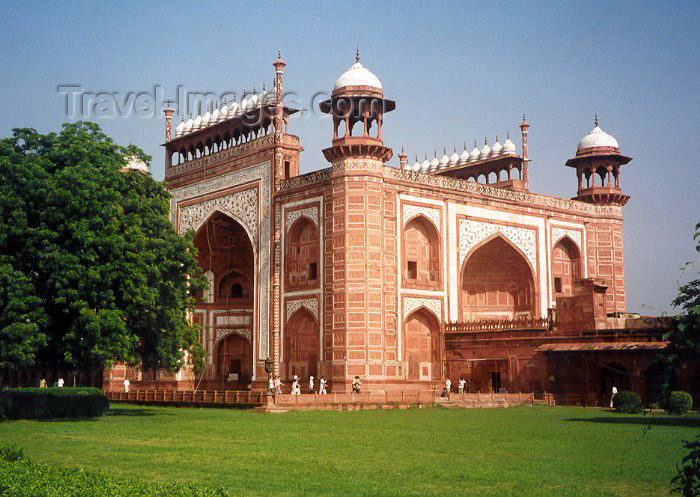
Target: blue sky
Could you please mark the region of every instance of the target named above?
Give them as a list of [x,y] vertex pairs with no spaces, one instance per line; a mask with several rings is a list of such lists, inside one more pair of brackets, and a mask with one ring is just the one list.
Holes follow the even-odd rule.
[[[510,133],[520,150],[518,124],[524,111],[530,123],[530,185],[533,192],[566,197],[575,196],[576,174],[563,163],[574,154],[578,141],[592,128],[594,112],[599,112],[601,127],[618,139],[623,153],[635,159],[622,169],[622,190],[633,197],[624,209],[628,309],[650,315],[668,311],[683,275],[679,268],[697,256],[692,241],[693,228],[700,220],[700,176],[696,170],[700,147],[699,61],[700,37],[696,24],[700,13],[700,2],[344,2],[335,6],[322,3],[232,3],[40,2],[5,1],[0,6],[0,136],[9,136],[13,127],[32,127],[42,132],[56,131],[63,122],[76,120],[65,113],[65,97],[56,88],[75,84],[90,92],[115,92],[122,98],[133,92],[151,92],[158,85],[166,97],[173,97],[179,84],[191,91],[222,93],[271,85],[278,46],[286,62],[285,89],[298,95],[298,105],[308,110],[291,121],[289,131],[300,136],[304,149],[301,170],[307,172],[327,166],[320,151],[330,143],[331,124],[312,110],[312,95],[330,91],[336,78],[354,62],[355,46],[360,46],[363,64],[380,77],[387,97],[397,101],[397,110],[385,117],[384,142],[398,152],[403,144],[410,157],[456,146]],[[93,117],[119,144],[135,143],[153,156],[153,176],[163,178],[163,117],[142,117],[131,111],[130,116]]]

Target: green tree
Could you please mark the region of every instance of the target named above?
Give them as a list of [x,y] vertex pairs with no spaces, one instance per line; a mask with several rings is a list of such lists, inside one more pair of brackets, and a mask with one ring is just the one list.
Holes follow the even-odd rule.
[[[675,368],[682,360],[697,364],[700,359],[700,278],[694,278],[687,283],[681,286],[678,297],[673,301],[673,305],[680,308],[683,312],[678,316],[674,317],[670,330],[664,338],[671,342],[665,354],[669,363]],[[700,495],[700,441],[685,441],[684,448],[690,450],[683,460],[683,466],[679,467],[677,475],[672,479],[672,492],[688,497]],[[696,244],[696,251],[700,254],[700,224],[697,224],[694,237]],[[696,269],[695,263],[691,262],[686,267]]]
[[191,235],[178,236],[169,220],[169,195],[164,185],[137,171],[121,172],[128,156],[135,155],[148,162],[151,158],[135,146],[120,147],[104,134],[97,124],[85,122],[64,125],[61,132],[42,135],[31,129],[14,129],[12,137],[0,140],[0,367],[42,366],[79,368],[102,367],[116,360],[147,367],[177,369],[183,365],[183,350],[195,361],[200,361],[203,351],[199,343],[197,328],[187,323],[186,313],[194,305],[190,294],[205,284],[195,258],[196,254]]

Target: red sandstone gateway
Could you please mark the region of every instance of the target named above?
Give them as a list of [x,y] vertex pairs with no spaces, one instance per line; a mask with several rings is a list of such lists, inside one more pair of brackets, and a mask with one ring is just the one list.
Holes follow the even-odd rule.
[[[621,193],[620,168],[632,159],[621,155],[618,142],[595,124],[566,165],[576,169],[578,192],[572,200],[531,193],[528,188],[528,128],[524,115],[521,123],[522,153],[510,139],[462,151],[410,164],[402,148],[398,168],[386,165],[394,153],[382,140],[383,119],[397,104],[385,98],[380,80],[360,63],[359,53],[354,64],[336,80],[330,98],[320,104],[321,111],[332,114],[331,146],[322,151],[330,167],[299,176],[301,146],[297,137],[288,133],[289,116],[296,111],[282,103],[284,62],[278,57],[274,91],[244,95],[242,100],[180,123],[171,137],[173,109],[166,110],[166,180],[173,196],[172,219],[180,233],[193,229],[201,266],[211,285],[199,298],[192,319],[201,326],[201,340],[207,352],[207,366],[200,380],[187,373],[166,378],[180,389],[191,388],[196,380],[200,389],[266,389],[265,359],[288,386],[292,377],[326,376],[333,393],[350,392],[352,377],[359,375],[367,392],[426,390],[463,376],[467,392],[549,392],[572,395],[589,402],[608,402],[611,388],[631,388],[645,395],[652,355],[666,344],[659,340],[664,323],[626,314],[621,208],[629,198]],[[118,368],[110,373],[113,381],[120,381],[126,372]]]

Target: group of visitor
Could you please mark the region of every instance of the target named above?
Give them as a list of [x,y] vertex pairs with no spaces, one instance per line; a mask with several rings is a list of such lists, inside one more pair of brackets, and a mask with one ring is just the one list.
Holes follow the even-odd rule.
[[[54,387],[64,387],[64,380],[63,378],[59,378],[51,385]],[[45,378],[41,378],[39,384],[39,388],[47,388],[48,384]]]
[[[442,396],[447,396],[452,390],[452,380],[448,377],[445,381],[445,385],[442,391]],[[458,393],[460,394],[464,393],[466,384],[466,380],[460,376],[458,383]]]
[[[268,387],[269,392],[277,394],[282,394],[282,388],[285,384],[281,380],[280,376],[273,377],[270,377]],[[301,380],[298,375],[294,375],[291,390],[291,395],[301,395]],[[318,394],[324,395],[327,394],[327,381],[323,375],[319,381]],[[315,393],[315,380],[314,376],[309,376],[308,393]]]

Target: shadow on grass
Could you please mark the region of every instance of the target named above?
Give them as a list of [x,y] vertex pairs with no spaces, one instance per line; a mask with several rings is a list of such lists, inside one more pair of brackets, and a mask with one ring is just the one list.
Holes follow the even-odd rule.
[[104,414],[107,416],[118,416],[141,417],[148,417],[158,415],[164,416],[162,415],[169,416],[173,414],[151,409],[144,409],[122,408],[117,409],[110,409]]
[[619,416],[584,418],[569,418],[564,421],[599,423],[622,424],[653,425],[662,426],[696,427],[700,429],[700,417],[683,417],[663,415],[647,415],[637,417]]

